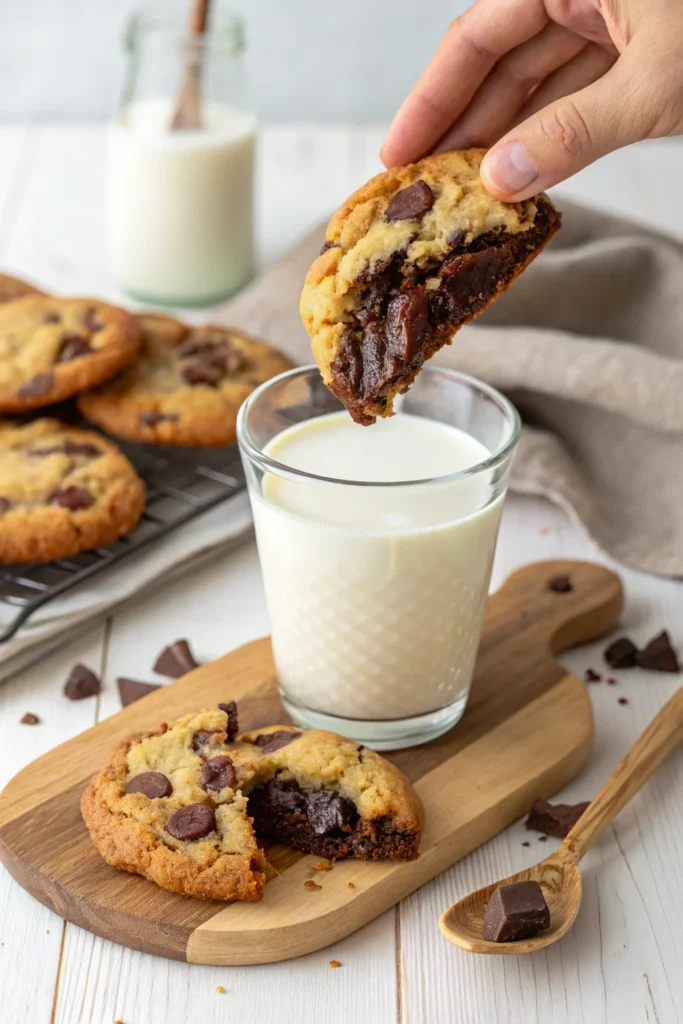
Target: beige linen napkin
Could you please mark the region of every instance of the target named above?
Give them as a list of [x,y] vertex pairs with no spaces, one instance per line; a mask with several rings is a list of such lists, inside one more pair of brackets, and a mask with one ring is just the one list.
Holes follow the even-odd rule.
[[[601,548],[618,560],[646,571],[675,576],[683,576],[683,244],[633,223],[557,200],[564,215],[564,229],[507,293],[482,317],[456,335],[453,345],[440,353],[435,360],[484,379],[507,393],[521,411],[525,425],[511,480],[512,489],[548,497],[566,509]],[[298,298],[306,270],[319,249],[323,235],[322,225],[252,286],[218,310],[226,319],[277,344],[299,363],[311,361],[308,340],[298,317]]]

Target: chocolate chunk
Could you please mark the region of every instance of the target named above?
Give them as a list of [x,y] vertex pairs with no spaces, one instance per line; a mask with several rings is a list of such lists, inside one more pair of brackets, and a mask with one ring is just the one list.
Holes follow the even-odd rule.
[[71,511],[75,511],[88,508],[93,504],[95,499],[89,491],[83,487],[71,486],[56,492],[52,497],[51,504],[65,508]]
[[321,247],[319,255],[323,254],[331,248],[340,247],[340,245],[338,242],[330,241],[326,240]]
[[218,383],[224,375],[224,371],[219,367],[212,365],[207,361],[203,359],[199,359],[188,364],[181,368],[181,375],[186,382],[192,386],[204,384],[212,386]]
[[29,398],[42,396],[48,393],[52,388],[54,381],[54,376],[52,372],[46,372],[37,374],[22,385],[17,391],[17,396]]
[[306,798],[306,812],[310,823],[316,835],[323,835],[335,829],[343,829],[348,830],[357,816],[356,808],[353,803],[336,792],[329,790],[322,790],[309,793]]
[[400,293],[389,301],[386,320],[387,355],[397,357],[396,372],[404,365],[412,361],[418,355],[420,343],[429,325],[429,303],[427,293],[423,286],[418,286],[407,292]]
[[636,657],[638,653],[638,649],[634,643],[627,637],[621,637],[611,643],[604,652],[604,656],[605,660],[610,667],[618,669],[636,666]]
[[467,234],[463,228],[456,228],[449,236],[446,243],[452,248],[460,247],[465,241]]
[[550,913],[539,883],[535,881],[523,881],[501,886],[495,890],[489,901],[484,915],[482,936],[486,940],[494,942],[507,942],[529,937],[550,927]]
[[39,724],[40,720],[36,714],[26,712],[20,720],[20,724],[33,725]]
[[601,681],[602,677],[599,673],[595,672],[592,668],[588,668],[585,673],[585,678],[586,682],[597,682]]
[[237,777],[231,758],[221,755],[207,760],[203,766],[201,771],[202,785],[206,790],[219,791],[226,787],[235,788],[237,784]]
[[81,700],[95,695],[100,692],[100,680],[92,671],[82,664],[78,663],[73,667],[68,677],[64,687],[64,693],[67,698],[71,700]]
[[559,838],[564,838],[573,827],[589,805],[589,802],[578,803],[574,805],[562,804],[553,805],[542,799],[536,799],[533,803],[525,824],[526,828]]
[[131,779],[126,785],[125,790],[126,794],[141,793],[151,799],[168,797],[172,794],[173,788],[169,779],[161,773],[156,771],[148,771],[140,774]]
[[216,829],[216,818],[213,810],[203,804],[195,803],[182,808],[174,813],[169,819],[167,825],[168,832],[175,838],[179,840],[194,840],[205,837]]
[[86,311],[83,318],[83,326],[91,333],[96,333],[104,329],[105,325],[98,321],[96,309],[90,306]]
[[428,184],[424,180],[420,179],[413,184],[401,190],[394,195],[388,205],[385,214],[386,219],[390,221],[402,220],[422,217],[434,205],[434,195]]
[[573,585],[568,575],[564,574],[560,574],[552,577],[548,580],[547,587],[549,590],[555,593],[567,593],[573,591]]
[[177,422],[179,419],[179,414],[171,413],[162,413],[152,411],[144,413],[141,413],[139,417],[140,424],[144,426],[155,426],[162,422]]
[[644,649],[636,654],[636,663],[640,668],[661,672],[678,673],[680,668],[677,656],[672,646],[668,632],[663,631],[648,642]]
[[273,807],[282,809],[286,811],[294,811],[304,809],[306,800],[305,795],[296,782],[282,780],[277,776],[267,782],[263,788],[263,793],[266,803]]
[[358,758],[360,763],[364,763],[364,750],[366,749],[364,745],[359,745],[358,750]]
[[277,730],[271,733],[259,735],[250,741],[261,748],[264,753],[270,753],[287,745],[300,737],[302,732],[283,730]]
[[43,318],[45,323],[58,323],[62,320],[59,314],[55,312],[49,312]]
[[620,697],[619,699],[618,697],[618,703],[621,705],[626,705],[629,703],[628,699],[624,697]]
[[180,639],[167,647],[160,653],[154,665],[154,672],[174,678],[178,678],[198,667],[198,663],[195,659],[186,639]]
[[205,745],[209,742],[210,738],[216,734],[216,730],[199,730],[194,735],[192,741],[192,749],[196,752],[200,752]]
[[100,457],[103,453],[101,449],[91,444],[75,442],[67,439],[66,441],[59,445],[44,449],[30,449],[29,454],[33,457],[45,457],[55,454],[65,454],[71,456],[83,456],[91,458]]
[[92,354],[92,350],[88,339],[79,335],[69,335],[64,338],[58,357],[58,362],[67,362],[80,357]]
[[6,512],[11,506],[11,502],[5,496],[0,496],[0,514]]
[[122,707],[126,707],[139,699],[156,690],[162,687],[158,684],[154,684],[123,677],[120,677],[116,680]]
[[219,703],[218,708],[226,713],[228,717],[227,730],[227,742],[233,742],[239,732],[238,719],[238,713],[236,701],[230,701],[226,703]]

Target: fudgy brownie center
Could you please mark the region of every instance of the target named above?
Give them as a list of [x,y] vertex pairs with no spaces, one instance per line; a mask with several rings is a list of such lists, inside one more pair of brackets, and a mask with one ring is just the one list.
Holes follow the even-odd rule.
[[374,401],[378,412],[385,408],[397,384],[404,380],[411,380],[424,362],[449,340],[456,329],[486,306],[495,294],[513,278],[518,267],[524,263],[554,228],[559,216],[548,203],[540,203],[533,227],[516,234],[495,230],[484,233],[467,245],[462,243],[463,233],[456,231],[451,237],[452,247],[442,261],[418,267],[401,251],[388,262],[378,265],[359,282],[360,291],[358,304],[345,331],[339,352],[331,367],[335,391],[359,423],[370,424],[376,418],[363,410],[370,398]]

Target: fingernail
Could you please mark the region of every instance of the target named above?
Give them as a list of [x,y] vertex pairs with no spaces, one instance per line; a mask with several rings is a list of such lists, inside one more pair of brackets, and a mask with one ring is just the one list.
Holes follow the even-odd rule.
[[485,172],[491,183],[498,191],[512,195],[526,188],[538,178],[539,170],[523,144],[519,142],[510,142],[500,147],[494,148],[485,159]]

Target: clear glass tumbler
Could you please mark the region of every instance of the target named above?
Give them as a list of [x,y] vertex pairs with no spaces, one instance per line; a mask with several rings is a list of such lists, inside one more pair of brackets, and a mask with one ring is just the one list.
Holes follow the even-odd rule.
[[[238,439],[246,471],[272,631],[272,642],[282,701],[295,724],[327,728],[381,751],[427,742],[451,728],[464,713],[475,663],[501,512],[511,462],[520,432],[520,418],[509,400],[487,385],[456,371],[427,367],[397,404],[397,417],[411,417],[398,423],[384,420],[369,428],[356,427],[323,384],[317,368],[309,367],[288,372],[262,385],[244,403],[238,421]],[[444,459],[458,471],[414,480],[414,466],[429,468]],[[348,479],[319,472],[327,464],[340,466],[340,459],[349,466]]]

